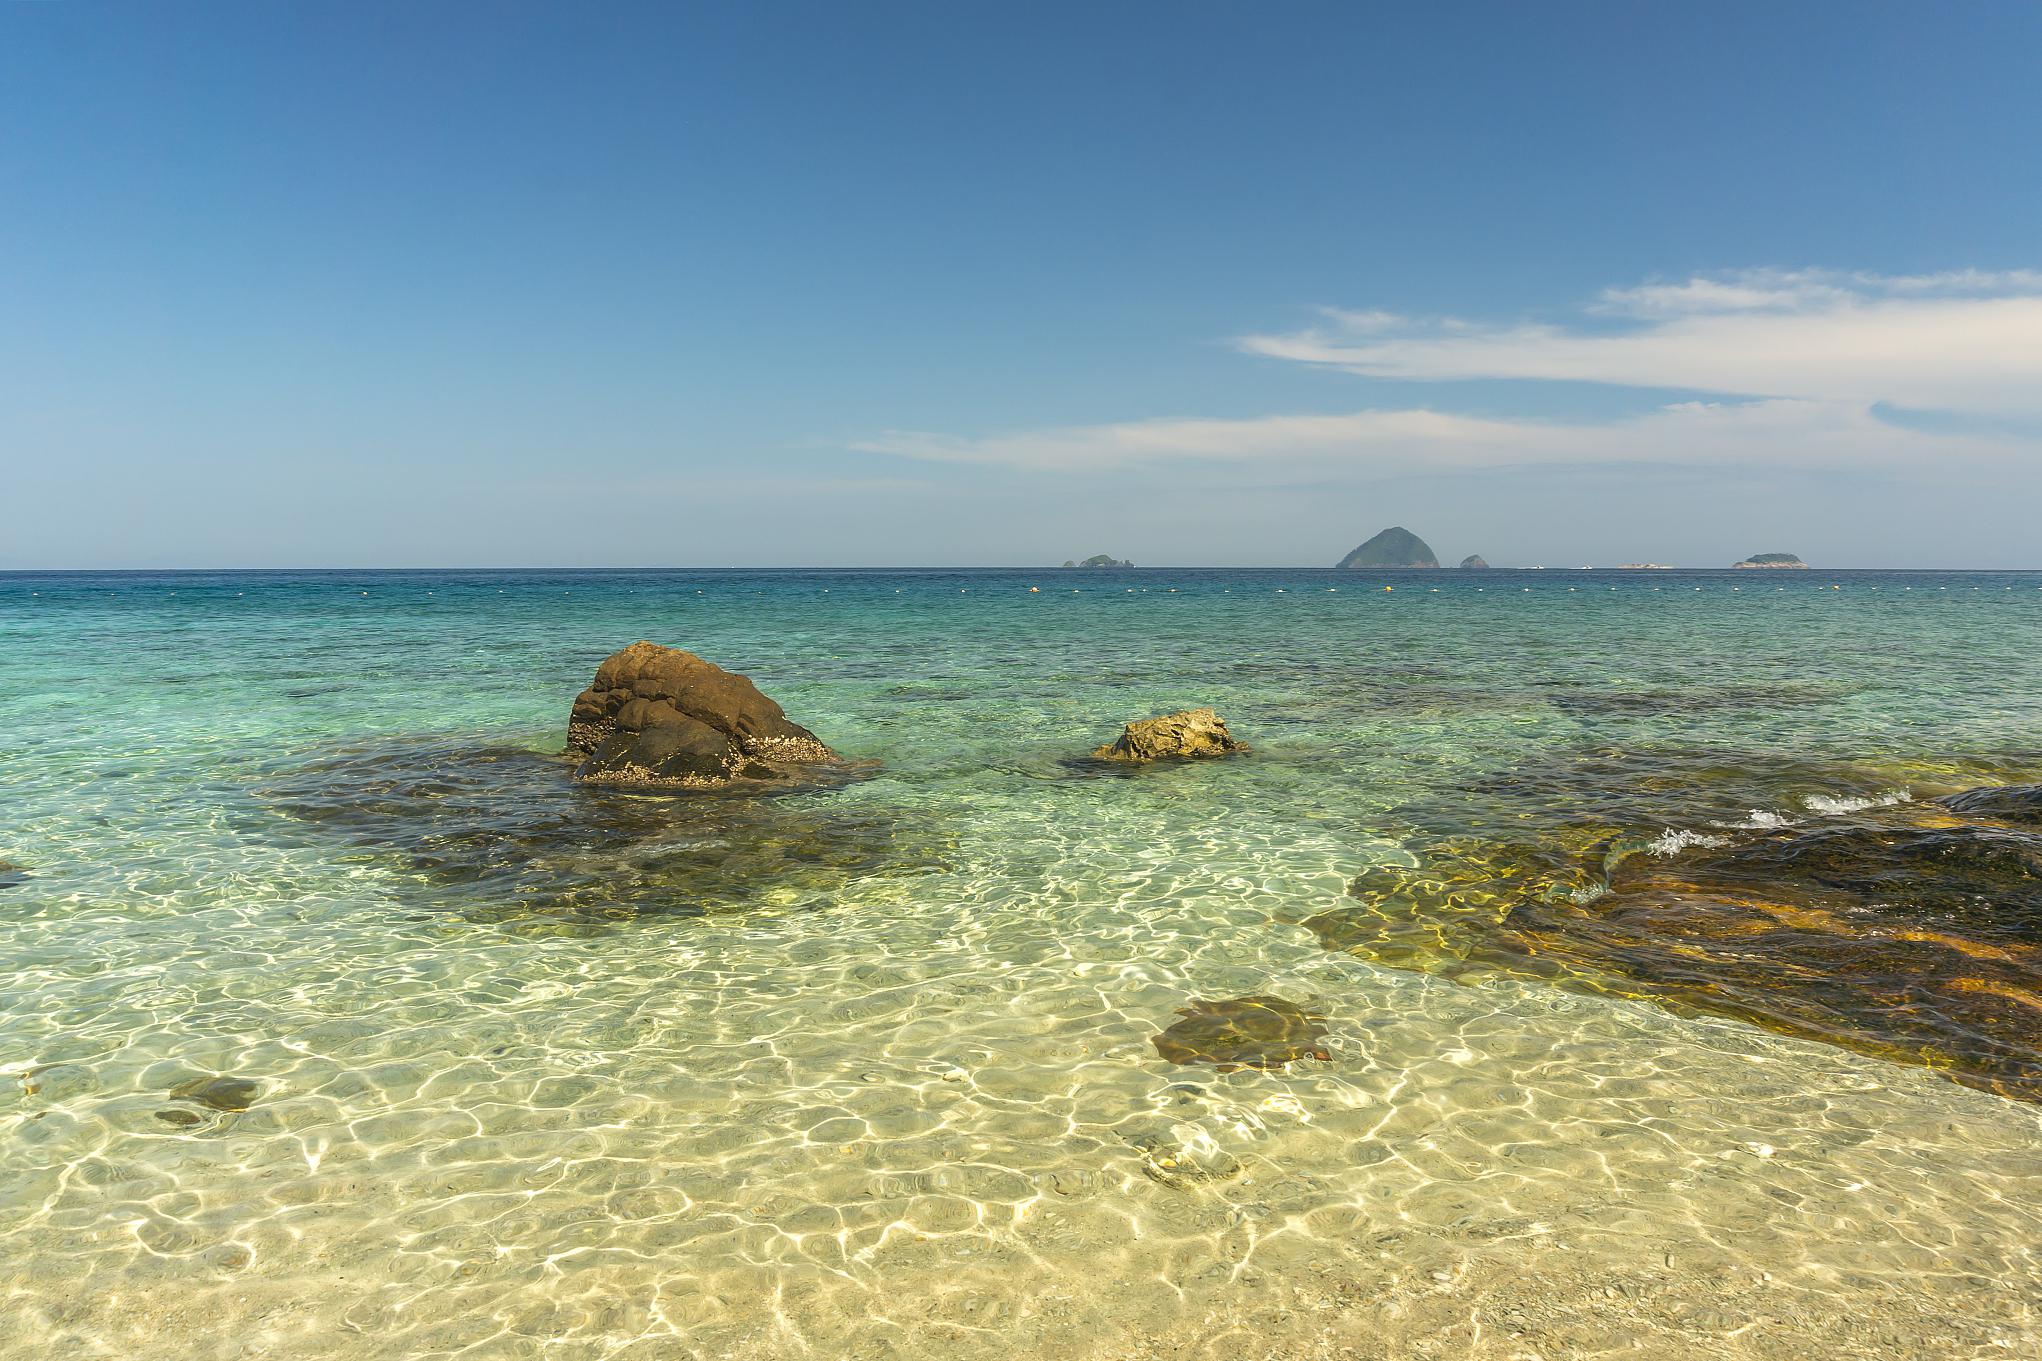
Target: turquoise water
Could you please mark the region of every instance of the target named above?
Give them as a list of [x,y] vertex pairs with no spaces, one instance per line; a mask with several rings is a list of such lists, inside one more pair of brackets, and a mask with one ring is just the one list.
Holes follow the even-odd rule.
[[[1716,834],[1756,814],[1808,822],[2042,773],[2042,578],[2032,574],[1048,571],[41,574],[0,576],[0,861],[0,1043],[0,1356],[1228,1355],[1593,1353],[1638,1343],[1647,1355],[2020,1355],[2038,1343],[2038,1109],[1882,1051],[1877,1033],[1824,1044],[1769,1021],[1548,976],[1484,953],[1491,898],[1529,874],[1561,883],[1599,837]],[[844,784],[771,798],[653,797],[575,788],[558,761],[570,702],[606,654],[642,636],[740,669],[858,767]],[[1152,1040],[1196,999],[1282,996],[1325,1018],[1327,1059],[1232,1073],[1164,1061]],[[1119,772],[1080,759],[1130,718],[1213,703],[1255,753],[1227,762]],[[256,1083],[242,1111],[170,1095],[214,1073]],[[1382,875],[1450,880],[1439,895],[1350,896]]]

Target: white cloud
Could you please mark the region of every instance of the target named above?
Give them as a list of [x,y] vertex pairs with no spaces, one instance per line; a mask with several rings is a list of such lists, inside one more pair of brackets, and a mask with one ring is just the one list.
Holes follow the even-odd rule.
[[[1247,419],[1170,418],[1030,430],[979,437],[897,431],[857,444],[859,450],[922,460],[1077,473],[1131,468],[1204,468],[1203,482],[1357,477],[1461,468],[1651,464],[1753,468],[1929,470],[1962,466],[2042,470],[2042,440],[1989,430],[2042,419],[2042,271],[1888,276],[1821,271],[1756,270],[1605,290],[1577,324],[1496,324],[1324,307],[1317,325],[1294,333],[1247,337],[1240,345],[1252,353],[1379,378],[1431,381],[1517,379],[1694,391],[1712,396],[1621,418],[1572,422],[1471,416],[1433,408],[1371,409],[1331,415],[1276,415]],[[1881,407],[1954,413],[1968,433],[1932,433],[1880,418]]]
[[2021,419],[2042,418],[2042,273],[1962,271],[1918,277],[1763,270],[1608,290],[1587,310],[1611,321],[1571,326],[1410,321],[1376,313],[1323,312],[1322,324],[1296,332],[1245,337],[1239,344],[1250,353],[1395,380],[1521,379],[1686,390],[1736,396],[1891,406]]

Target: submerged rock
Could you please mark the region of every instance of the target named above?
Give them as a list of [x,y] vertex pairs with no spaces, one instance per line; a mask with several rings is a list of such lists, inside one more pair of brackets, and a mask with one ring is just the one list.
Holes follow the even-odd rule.
[[223,1075],[209,1075],[180,1084],[168,1094],[174,1099],[186,1101],[225,1113],[242,1112],[250,1108],[260,1091],[260,1084],[254,1080]]
[[729,672],[687,651],[639,641],[603,661],[593,681],[575,700],[569,724],[569,751],[583,757],[574,774],[578,779],[630,786],[713,789],[738,780],[791,780],[818,764],[834,762],[837,755],[808,730],[787,720],[779,705],[759,691],[747,677]]
[[11,861],[0,859],[0,888],[12,887],[26,881],[29,876],[25,868]]
[[1326,1036],[1325,1019],[1279,997],[1260,995],[1214,1001],[1196,999],[1177,1013],[1181,1019],[1152,1039],[1162,1058],[1180,1064],[1209,1064],[1221,1073],[1247,1068],[1271,1070],[1301,1059],[1330,1060],[1330,1053],[1320,1042]]
[[[263,836],[303,839],[352,863],[373,863],[420,877],[399,899],[412,912],[455,912],[472,920],[538,931],[587,929],[649,915],[697,916],[711,912],[817,902],[867,874],[915,872],[942,862],[948,846],[939,819],[922,810],[911,820],[873,804],[779,795],[828,787],[823,781],[783,786],[738,781],[726,792],[662,798],[603,782],[577,781],[564,761],[516,748],[480,749],[460,739],[380,743],[279,770],[264,785],[256,812]],[[849,762],[816,769],[833,780],[857,779],[861,770]]]
[[69,1063],[57,1063],[31,1067],[17,1076],[24,1096],[37,1097],[50,1101],[64,1101],[97,1089],[98,1081],[90,1070],[81,1065]]
[[1129,723],[1115,742],[1093,750],[1095,759],[1135,762],[1144,762],[1167,758],[1189,758],[1219,756],[1248,750],[1247,745],[1231,737],[1224,722],[1212,708],[1202,707]]
[[1188,1190],[1196,1186],[1229,1180],[1239,1175],[1242,1169],[1239,1161],[1222,1149],[1210,1133],[1190,1124],[1175,1124],[1166,1132],[1137,1134],[1127,1141],[1141,1154],[1143,1175],[1171,1189]]

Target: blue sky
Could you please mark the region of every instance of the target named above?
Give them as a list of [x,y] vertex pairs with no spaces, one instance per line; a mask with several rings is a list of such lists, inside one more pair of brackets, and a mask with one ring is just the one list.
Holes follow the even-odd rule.
[[2042,566],[2042,81],[2042,7],[2018,5],[1028,5],[593,5],[355,3],[0,6],[0,486],[0,566],[1049,563],[1102,550],[1148,563],[1328,563],[1389,522],[1498,563],[1722,562],[1776,548],[1834,565]]

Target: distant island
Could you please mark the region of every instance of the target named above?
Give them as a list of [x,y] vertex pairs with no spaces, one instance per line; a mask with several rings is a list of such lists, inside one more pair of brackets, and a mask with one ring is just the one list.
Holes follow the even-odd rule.
[[1462,569],[1487,569],[1491,566],[1481,555],[1470,555],[1462,560],[1458,567]]
[[1067,560],[1062,564],[1064,568],[1132,568],[1135,564],[1130,561],[1117,560],[1106,554],[1098,554],[1081,561]]
[[1620,563],[1619,570],[1675,570],[1673,565],[1649,562]]
[[1439,564],[1433,550],[1421,539],[1402,527],[1392,527],[1382,531],[1353,550],[1337,564],[1337,569],[1386,568],[1437,568]]
[[1739,569],[1798,569],[1807,570],[1809,565],[1793,554],[1773,552],[1757,554],[1732,565]]

